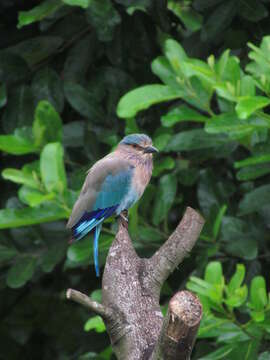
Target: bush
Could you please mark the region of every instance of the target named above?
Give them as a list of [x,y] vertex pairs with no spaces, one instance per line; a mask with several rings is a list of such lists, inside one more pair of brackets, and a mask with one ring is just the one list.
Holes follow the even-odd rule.
[[[111,351],[102,321],[64,300],[64,290],[71,286],[88,291],[95,300],[100,299],[100,282],[94,273],[92,240],[89,236],[68,248],[69,233],[64,227],[84,179],[86,170],[114,147],[124,134],[144,132],[151,136],[161,153],[155,160],[153,177],[142,199],[130,212],[130,229],[137,251],[145,256],[151,255],[163,242],[174,228],[187,205],[199,208],[207,221],[193,254],[168,280],[162,292],[162,305],[166,307],[168,297],[180,287],[186,287],[199,294],[204,307],[204,316],[193,355],[193,359],[267,359],[269,346],[269,302],[267,293],[269,257],[270,195],[270,154],[269,129],[270,80],[268,12],[266,1],[228,1],[98,0],[48,0],[24,4],[16,0],[9,0],[0,5],[3,16],[0,57],[1,159],[2,166],[0,223],[1,311],[1,343],[0,358],[111,359]],[[100,256],[102,265],[116,230],[115,220],[109,220],[103,229],[100,244]]]

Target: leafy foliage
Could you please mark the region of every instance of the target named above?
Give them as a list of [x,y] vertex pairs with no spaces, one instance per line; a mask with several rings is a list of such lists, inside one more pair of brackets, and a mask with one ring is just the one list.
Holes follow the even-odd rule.
[[253,359],[257,358],[259,349],[264,338],[269,338],[269,321],[270,299],[269,295],[267,295],[265,279],[261,276],[256,276],[252,279],[249,290],[246,284],[242,285],[245,278],[245,266],[242,264],[237,264],[235,272],[232,276],[228,283],[225,283],[221,263],[216,261],[208,264],[205,270],[204,279],[193,276],[191,276],[187,284],[188,289],[198,294],[203,305],[204,311],[203,319],[200,327],[198,339],[215,338],[219,348],[209,353],[205,356],[200,357],[200,359],[238,359],[243,356],[246,359]]
[[[68,234],[65,224],[89,167],[113,148],[124,134],[143,131],[151,136],[160,153],[155,159],[153,177],[141,201],[130,212],[130,230],[137,251],[143,256],[150,256],[166,239],[174,228],[187,205],[199,208],[207,221],[194,252],[167,281],[162,292],[161,302],[165,308],[172,293],[185,285],[200,296],[204,309],[204,316],[193,355],[193,359],[269,359],[269,281],[270,169],[269,115],[270,95],[268,1],[243,0],[239,2],[216,0],[135,0],[49,0],[25,2],[5,0],[0,5],[3,14],[0,59],[1,172],[0,249],[1,286],[0,309],[1,359],[57,358],[62,359],[109,359],[113,358],[102,320],[64,300],[64,290],[69,287],[89,290],[96,301],[100,300],[100,282],[94,275],[91,236],[67,247]],[[115,220],[106,221],[100,241],[101,266],[104,262],[116,230]]]

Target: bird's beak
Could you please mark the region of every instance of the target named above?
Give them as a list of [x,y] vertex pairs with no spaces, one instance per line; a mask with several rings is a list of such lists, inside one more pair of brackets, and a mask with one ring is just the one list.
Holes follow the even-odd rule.
[[144,149],[144,153],[157,153],[160,151],[158,149],[153,146],[148,146]]

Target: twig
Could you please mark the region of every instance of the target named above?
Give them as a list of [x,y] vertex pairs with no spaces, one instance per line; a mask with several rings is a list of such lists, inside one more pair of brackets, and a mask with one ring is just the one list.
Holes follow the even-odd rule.
[[104,319],[110,319],[112,316],[112,311],[108,308],[97,302],[92,300],[86,295],[76,290],[72,289],[68,289],[66,293],[66,295],[67,299],[71,300],[80,304],[99,315]]

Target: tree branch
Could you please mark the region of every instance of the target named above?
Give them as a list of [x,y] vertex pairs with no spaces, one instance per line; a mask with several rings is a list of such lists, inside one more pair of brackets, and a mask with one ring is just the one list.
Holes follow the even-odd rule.
[[72,289],[68,289],[66,293],[66,295],[67,299],[71,300],[80,304],[99,315],[104,319],[107,320],[111,318],[112,316],[112,310],[107,307],[103,306],[103,305],[92,300],[86,295],[76,290]]
[[170,300],[167,314],[164,320],[160,335],[150,360],[189,360],[199,326],[202,315],[202,307],[197,297],[189,291],[180,291]]
[[110,337],[113,350],[118,360],[175,360],[188,360],[191,352],[201,317],[201,306],[198,299],[192,294],[186,291],[179,292],[170,300],[168,313],[164,321],[160,308],[159,297],[161,287],[168,276],[190,251],[198,238],[204,222],[201,216],[193,209],[187,208],[183,218],[173,233],[161,248],[149,260],[138,257],[128,233],[127,224],[123,219],[119,221],[117,234],[109,250],[102,278],[102,305],[93,301],[83,294],[70,288],[67,292],[67,298],[71,299],[102,316],[105,321],[107,331]]
[[181,221],[175,230],[169,238],[155,254],[149,260],[147,265],[148,271],[147,279],[145,279],[146,284],[149,282],[148,286],[152,286],[156,290],[158,297],[161,287],[170,274],[183,260],[189,253],[195,244],[198,238],[204,224],[204,220],[200,214],[188,206]]

